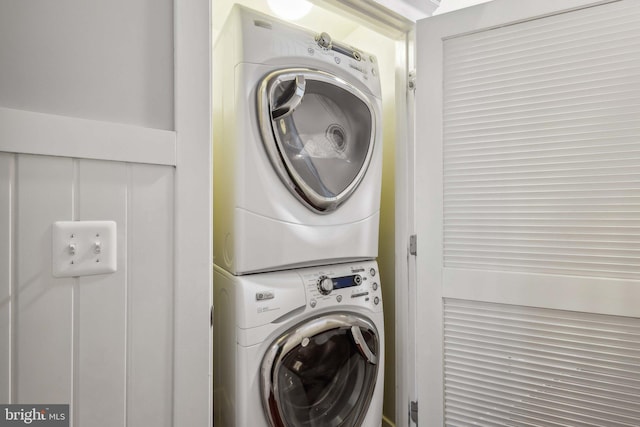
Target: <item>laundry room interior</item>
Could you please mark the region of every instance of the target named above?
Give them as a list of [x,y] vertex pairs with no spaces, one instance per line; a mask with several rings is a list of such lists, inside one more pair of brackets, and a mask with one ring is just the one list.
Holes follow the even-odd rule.
[[626,0],[310,0],[304,16],[291,16],[304,2],[295,0],[281,11],[268,0],[25,0],[0,3],[0,426],[47,414],[69,427],[193,427],[640,426],[640,1]]

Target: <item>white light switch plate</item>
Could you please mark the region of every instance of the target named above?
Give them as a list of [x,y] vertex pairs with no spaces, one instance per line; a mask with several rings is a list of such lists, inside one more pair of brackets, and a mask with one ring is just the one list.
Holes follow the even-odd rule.
[[117,271],[117,254],[116,223],[112,221],[58,221],[53,224],[52,233],[52,260],[54,277],[70,277],[111,273]]

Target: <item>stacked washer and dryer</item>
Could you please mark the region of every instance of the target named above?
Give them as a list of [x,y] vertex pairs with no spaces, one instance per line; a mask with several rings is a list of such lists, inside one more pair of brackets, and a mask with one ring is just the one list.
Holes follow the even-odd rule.
[[332,40],[327,33],[316,34],[243,7],[235,5],[215,45],[214,98],[214,424],[219,427],[380,426],[382,417],[384,359],[383,310],[377,257],[382,157],[380,84],[375,56]]

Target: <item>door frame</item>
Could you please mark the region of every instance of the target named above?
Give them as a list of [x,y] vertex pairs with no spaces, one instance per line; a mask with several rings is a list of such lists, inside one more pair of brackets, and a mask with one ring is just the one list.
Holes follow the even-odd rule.
[[176,138],[175,199],[175,254],[174,351],[173,426],[211,426],[213,422],[212,405],[212,337],[211,326],[212,292],[212,212],[211,90],[212,80],[211,0],[190,1],[186,0],[174,0],[174,118]]

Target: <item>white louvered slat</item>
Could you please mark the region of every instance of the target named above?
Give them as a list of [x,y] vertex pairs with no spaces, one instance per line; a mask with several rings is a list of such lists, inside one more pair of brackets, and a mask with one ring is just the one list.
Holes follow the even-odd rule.
[[444,267],[630,279],[640,279],[640,8],[637,2],[626,0],[444,40],[443,134],[444,170]]
[[546,426],[640,426],[640,319],[451,299],[446,299],[444,305],[444,349],[445,413],[447,425],[523,426],[527,425]]

